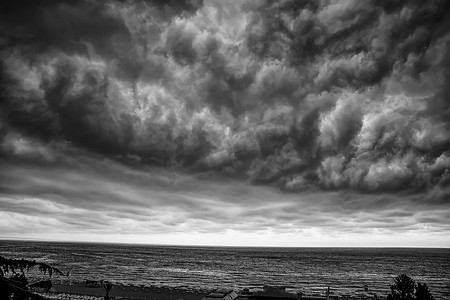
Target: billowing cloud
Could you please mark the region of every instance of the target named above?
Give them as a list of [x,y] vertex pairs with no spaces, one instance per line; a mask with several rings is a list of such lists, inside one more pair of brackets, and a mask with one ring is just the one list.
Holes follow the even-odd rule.
[[[167,170],[173,189],[183,176],[196,179],[194,186],[208,184],[201,180],[212,177],[215,183],[239,180],[249,189],[266,188],[274,193],[282,193],[294,203],[299,196],[314,199],[324,194],[336,199],[347,193],[358,196],[360,201],[370,206],[369,196],[406,204],[403,199],[447,208],[449,196],[450,142],[449,66],[450,26],[449,4],[443,0],[424,1],[213,1],[112,1],[101,3],[86,1],[29,2],[0,4],[0,155],[7,164],[42,164],[55,169],[78,168],[86,156],[95,161],[105,160],[154,174],[156,170]],[[2,207],[20,190],[10,188],[22,180],[18,177],[1,187],[7,190]],[[51,198],[33,191],[23,197],[42,205]],[[80,191],[73,194],[63,189],[60,197],[81,198],[92,190]],[[192,200],[181,197],[174,201],[182,207]],[[265,203],[251,202],[252,207],[262,206],[257,212],[264,213]],[[79,200],[56,205],[73,206]],[[157,189],[158,184],[150,184],[150,189]],[[131,205],[142,205],[141,199]],[[342,199],[337,203],[346,206]],[[285,217],[281,212],[278,221]]]

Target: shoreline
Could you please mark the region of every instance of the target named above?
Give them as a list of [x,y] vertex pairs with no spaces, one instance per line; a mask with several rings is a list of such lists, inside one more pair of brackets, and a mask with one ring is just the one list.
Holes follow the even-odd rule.
[[[197,291],[185,289],[165,287],[130,285],[117,284],[113,286],[109,294],[111,300],[196,300],[201,300],[209,291]],[[65,284],[61,283],[54,285],[49,293],[36,292],[47,299],[58,300],[67,300],[71,299],[76,300],[103,300],[106,293],[104,287],[90,287],[85,285],[85,283],[78,282],[78,283]],[[304,297],[311,298],[323,299],[324,295],[312,294],[304,294]],[[360,299],[361,295],[348,295],[350,299]],[[364,299],[375,299],[372,295],[366,294]],[[335,294],[330,296],[339,297],[339,299],[345,299],[345,296]],[[237,299],[249,299],[245,296],[241,296]]]
[[[178,300],[179,298],[183,298],[187,300],[200,300],[206,293],[200,291],[196,291],[172,288],[163,288],[151,286],[116,285],[113,285],[113,287],[109,293],[110,299],[142,300],[142,299],[161,300]],[[37,293],[49,299],[103,299],[106,294],[104,287],[89,287],[82,283],[75,283],[73,284],[54,284],[50,292],[48,293]]]

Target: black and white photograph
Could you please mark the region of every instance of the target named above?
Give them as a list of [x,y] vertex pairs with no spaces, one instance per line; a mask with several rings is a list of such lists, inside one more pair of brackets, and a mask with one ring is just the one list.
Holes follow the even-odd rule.
[[5,0],[0,2],[0,300],[379,300],[450,300],[450,0]]

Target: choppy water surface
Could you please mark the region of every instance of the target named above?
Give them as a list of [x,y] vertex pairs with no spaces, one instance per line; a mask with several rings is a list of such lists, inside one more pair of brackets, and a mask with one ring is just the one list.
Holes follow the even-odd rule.
[[322,292],[328,285],[337,293],[354,293],[367,284],[370,290],[382,295],[387,293],[393,277],[402,273],[406,273],[417,281],[427,283],[436,299],[450,299],[450,249],[380,248],[231,248],[147,246],[99,244],[86,244],[0,241],[0,255],[11,258],[24,258],[47,262],[58,267],[65,272],[70,271],[70,276],[63,280],[80,281],[87,279],[102,279],[124,284],[164,286],[204,290],[219,287],[244,288],[261,287],[266,284],[287,286],[292,290],[309,293]]

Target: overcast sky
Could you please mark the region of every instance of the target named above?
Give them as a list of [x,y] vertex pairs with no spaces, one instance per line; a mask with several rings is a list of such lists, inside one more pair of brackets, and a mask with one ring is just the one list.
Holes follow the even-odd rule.
[[284,246],[403,246],[450,247],[450,6],[448,1],[332,0],[236,1],[232,0],[112,1],[16,1],[0,5],[0,238],[165,244]]

